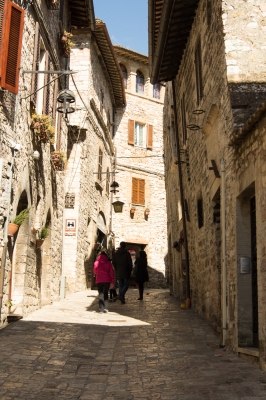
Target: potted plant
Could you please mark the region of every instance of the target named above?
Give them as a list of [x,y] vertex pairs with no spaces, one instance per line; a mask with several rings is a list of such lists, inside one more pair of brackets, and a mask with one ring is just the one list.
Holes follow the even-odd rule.
[[68,57],[70,53],[71,49],[74,45],[70,38],[73,36],[71,33],[64,30],[64,33],[61,35],[60,40],[62,52],[65,57]]
[[136,212],[136,207],[134,206],[132,206],[130,210],[130,213],[133,214]]
[[55,169],[59,171],[63,171],[65,168],[67,164],[67,159],[64,152],[62,152],[58,150],[59,151],[54,151],[52,155],[52,162],[54,166]]
[[43,142],[48,142],[49,140],[52,144],[54,143],[55,129],[52,124],[53,121],[51,117],[45,114],[39,114],[35,113],[32,115],[31,122],[31,127],[36,135],[38,136],[39,140]]
[[150,214],[150,210],[149,207],[146,207],[144,212],[145,216],[148,216]]
[[48,237],[49,233],[49,228],[47,227],[42,227],[42,228],[38,233],[38,239],[36,239],[36,248],[40,248],[42,245],[45,239]]
[[19,228],[25,221],[29,216],[29,214],[30,208],[29,208],[22,210],[12,221],[12,222],[8,224],[8,236],[13,237],[16,232],[17,232]]

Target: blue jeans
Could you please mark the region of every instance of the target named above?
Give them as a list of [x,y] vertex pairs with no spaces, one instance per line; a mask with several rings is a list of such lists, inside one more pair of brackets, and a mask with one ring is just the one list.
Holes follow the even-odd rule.
[[123,300],[125,295],[125,294],[127,291],[129,287],[130,283],[130,278],[122,278],[124,279],[119,279],[118,282],[119,291],[119,295]]

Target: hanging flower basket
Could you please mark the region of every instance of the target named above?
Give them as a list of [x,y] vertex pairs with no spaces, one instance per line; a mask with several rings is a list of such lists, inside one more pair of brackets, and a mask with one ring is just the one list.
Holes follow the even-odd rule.
[[64,32],[60,37],[60,43],[62,55],[65,57],[69,57],[69,56],[71,49],[74,45],[70,38],[73,36],[71,33],[64,30]]
[[64,153],[60,151],[56,151],[52,154],[51,159],[55,169],[58,171],[62,171],[66,168],[67,162],[67,161],[66,157]]
[[39,141],[44,142],[49,142],[52,144],[54,143],[55,129],[52,125],[52,119],[50,116],[43,114],[42,115],[38,114],[33,114],[31,120],[31,127],[34,132],[37,136]]
[[134,214],[136,212],[136,208],[135,207],[131,207],[130,212],[132,214]]
[[150,210],[149,209],[145,209],[144,213],[146,217],[147,216],[150,214]]
[[19,225],[13,223],[9,223],[8,226],[8,236],[13,237],[17,232],[19,228]]

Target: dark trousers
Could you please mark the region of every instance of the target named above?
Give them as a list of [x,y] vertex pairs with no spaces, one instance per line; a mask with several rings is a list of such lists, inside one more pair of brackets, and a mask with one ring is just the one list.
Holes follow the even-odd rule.
[[144,286],[144,282],[139,281],[138,283],[137,281],[139,289],[139,293],[140,299],[143,299]]
[[98,283],[97,285],[99,296],[99,310],[102,311],[105,309],[109,310],[108,309],[108,293],[110,285],[109,281],[108,283]]
[[110,289],[110,299],[113,299],[117,297],[117,294],[116,289],[112,288],[114,289]]
[[125,295],[125,294],[127,291],[129,287],[130,283],[130,278],[122,278],[118,280],[119,291],[119,295],[123,300]]

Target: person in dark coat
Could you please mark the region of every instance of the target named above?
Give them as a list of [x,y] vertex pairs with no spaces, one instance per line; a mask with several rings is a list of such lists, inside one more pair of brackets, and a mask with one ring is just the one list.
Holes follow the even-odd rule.
[[125,294],[127,291],[129,287],[130,283],[130,277],[132,270],[132,261],[130,253],[126,250],[126,244],[125,242],[121,242],[119,248],[114,255],[113,260],[113,265],[115,269],[116,274],[116,278],[118,282],[119,292],[119,296],[116,298],[118,299],[123,303],[121,304],[125,304]]
[[149,281],[149,279],[147,267],[147,257],[146,252],[142,250],[142,251],[139,252],[139,258],[138,256],[135,262],[136,280],[137,284],[138,282],[139,292],[139,296],[138,300],[143,300],[144,284],[145,282]]

